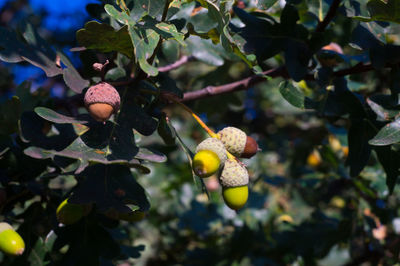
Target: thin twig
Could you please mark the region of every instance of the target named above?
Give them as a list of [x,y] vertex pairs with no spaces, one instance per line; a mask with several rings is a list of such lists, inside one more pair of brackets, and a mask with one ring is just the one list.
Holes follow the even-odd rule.
[[188,62],[192,61],[196,58],[193,56],[184,56],[180,58],[180,59],[173,63],[162,67],[158,67],[158,71],[161,72],[168,72],[172,70],[176,69],[185,64]]
[[318,23],[318,24],[315,31],[318,32],[323,32],[333,18],[334,18],[338,8],[339,8],[341,1],[342,0],[334,0],[331,5],[324,19]]
[[[237,81],[219,86],[208,86],[202,89],[196,91],[190,92],[185,93],[182,102],[198,99],[204,98],[204,97],[217,95],[234,91],[245,90],[254,85],[267,80],[261,75],[254,75],[247,78]],[[268,76],[273,78],[276,77],[283,77],[288,78],[288,74],[285,67],[279,67],[263,72],[263,75]]]

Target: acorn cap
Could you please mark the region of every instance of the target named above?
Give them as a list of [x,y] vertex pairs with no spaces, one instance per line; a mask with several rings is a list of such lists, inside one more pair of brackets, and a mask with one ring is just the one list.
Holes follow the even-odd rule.
[[[106,104],[111,106],[112,107],[112,111],[110,115],[113,113],[119,112],[118,111],[120,107],[120,100],[121,102],[120,96],[118,92],[114,87],[109,84],[105,82],[102,82],[92,86],[86,91],[84,99],[85,106],[89,109],[91,105],[96,104]],[[109,118],[105,119],[106,120]]]
[[223,165],[227,158],[226,151],[224,144],[218,139],[214,138],[208,138],[204,140],[197,146],[195,153],[197,153],[200,151],[204,150],[208,150],[213,152],[217,155],[220,160],[220,164]]
[[223,187],[235,187],[247,185],[249,181],[249,177],[247,169],[243,166],[235,159],[229,159],[225,161],[225,164],[220,177],[220,182]]
[[217,133],[220,139],[230,153],[238,157],[240,157],[244,151],[246,145],[247,137],[246,133],[239,129],[234,127],[226,127]]
[[9,224],[5,222],[1,222],[3,223],[0,223],[0,233],[5,230],[14,230],[12,226]]

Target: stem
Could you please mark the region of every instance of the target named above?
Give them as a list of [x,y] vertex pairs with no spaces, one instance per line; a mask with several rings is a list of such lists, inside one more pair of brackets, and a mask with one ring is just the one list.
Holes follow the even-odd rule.
[[[219,139],[219,136],[213,131],[202,121],[200,117],[195,114],[189,107],[182,103],[173,96],[168,96],[168,99],[172,101],[177,104],[193,116],[194,118],[204,130],[208,133],[210,137]],[[227,151],[226,150],[227,157],[230,159],[234,159],[237,158]]]
[[210,129],[201,119],[201,118],[194,113],[189,107],[182,103],[174,97],[169,96],[171,97],[168,97],[170,100],[177,104],[184,109],[194,117],[194,118],[200,125],[209,135],[211,137],[215,138],[219,138],[217,134]]
[[323,19],[323,5],[322,0],[319,0],[319,20],[322,21]]
[[[339,7],[342,0],[333,0],[333,1],[324,19],[318,23],[318,24],[315,31],[318,32],[323,32],[328,25],[335,16],[336,14],[336,12]],[[322,6],[321,7],[322,9]]]
[[[153,54],[151,56],[148,60],[148,63],[151,65],[153,62],[157,53],[161,46],[163,40],[160,35],[160,37],[159,40],[155,49],[154,50]],[[166,0],[162,16],[161,21],[162,22],[164,22],[166,19],[170,2],[172,1],[170,0]]]

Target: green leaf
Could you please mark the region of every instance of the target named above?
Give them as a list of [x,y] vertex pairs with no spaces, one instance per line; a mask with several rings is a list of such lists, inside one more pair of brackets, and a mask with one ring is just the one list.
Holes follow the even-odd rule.
[[140,66],[145,72],[151,76],[157,76],[158,72],[157,68],[149,64],[147,60],[153,54],[156,47],[160,38],[159,34],[153,30],[145,27],[142,25],[137,25],[135,21],[124,12],[119,12],[114,6],[107,4],[105,7],[106,12],[112,17],[125,25],[127,25],[130,38],[133,45],[136,59]]
[[367,2],[367,7],[370,14],[370,17],[355,16],[354,18],[364,22],[375,21],[382,21],[400,23],[400,2],[397,0],[369,0],[368,4]]
[[31,111],[42,101],[46,100],[49,93],[45,91],[40,88],[38,88],[33,94],[31,91],[31,82],[27,81],[26,81],[17,86],[15,94],[19,99],[21,103],[21,112],[30,111]]
[[154,151],[150,149],[144,148],[139,148],[139,150],[137,154],[135,156],[136,159],[149,161],[152,162],[162,163],[167,161],[167,157],[163,154],[159,153],[158,151]]
[[208,64],[216,66],[220,66],[224,64],[224,60],[221,56],[221,53],[218,48],[221,46],[217,46],[212,43],[211,40],[206,40],[202,39],[199,37],[195,36],[191,36],[191,37],[187,39],[188,47],[189,52],[197,59],[202,61]]
[[29,254],[28,260],[32,266],[43,266],[47,264],[44,259],[47,252],[46,248],[45,248],[43,239],[39,237],[34,246]]
[[287,70],[290,76],[294,80],[298,82],[301,81],[308,72],[308,65],[311,58],[312,54],[307,45],[301,41],[289,40],[286,43],[286,47],[284,56]]
[[123,104],[118,119],[118,123],[122,125],[123,124],[127,125],[127,126],[136,130],[141,134],[146,136],[150,136],[157,128],[157,121],[143,110],[144,109],[133,103],[128,104]]
[[136,181],[129,168],[121,165],[95,165],[88,168],[77,177],[84,179],[84,180],[74,192],[70,199],[70,203],[77,203],[81,204],[94,203],[100,212],[105,212],[111,209],[126,213],[130,212],[131,208],[126,204],[135,205],[142,211],[146,211],[151,207],[143,188]]
[[163,140],[166,145],[175,145],[176,137],[175,130],[171,128],[172,126],[167,119],[167,118],[164,112],[162,116],[159,120],[157,131],[159,135]]
[[183,91],[177,87],[177,85],[174,79],[173,79],[166,74],[165,73],[161,73],[155,78],[158,87],[162,93],[173,94],[179,98],[183,98]]
[[58,52],[57,54],[60,58],[62,62],[62,63],[67,67],[63,69],[63,77],[66,84],[70,89],[79,94],[82,93],[83,89],[87,88],[90,84],[91,83],[87,80],[83,79],[79,73],[72,64],[66,55],[65,56],[62,52]]
[[369,98],[367,98],[367,103],[376,114],[379,121],[386,121],[391,119],[398,115],[400,111],[396,110],[390,110],[386,109],[380,105],[376,103]]
[[120,67],[116,67],[107,71],[106,76],[105,74],[105,79],[108,80],[116,81],[117,80],[126,77],[126,72],[124,68]]
[[43,40],[37,33],[33,31],[33,27],[29,24],[26,24],[23,30],[25,33],[22,41],[17,37],[16,33],[9,29],[0,27],[0,36],[3,36],[0,40],[0,60],[11,63],[16,63],[26,61],[42,69],[49,78],[57,75],[62,74],[62,70],[56,63],[56,54]]
[[176,40],[177,42],[183,46],[186,46],[184,39],[185,35],[177,31],[176,25],[165,22],[159,22],[153,18],[149,16],[145,16],[142,20],[146,23],[142,26],[147,29],[152,29],[165,39],[167,40],[172,39]]
[[373,148],[375,151],[377,155],[378,159],[385,171],[386,175],[386,183],[390,194],[392,193],[396,184],[400,172],[399,170],[400,156],[399,152],[394,151],[391,146],[374,146]]
[[367,164],[369,160],[371,152],[371,147],[368,142],[371,137],[371,129],[369,124],[365,120],[351,119],[351,125],[348,131],[348,139],[349,153],[346,162],[346,164],[350,166],[350,177],[357,177]]
[[36,147],[31,147],[24,150],[24,153],[29,156],[38,159],[45,159],[54,158],[54,156],[60,156],[79,160],[80,165],[76,172],[79,173],[87,167],[89,163],[114,164],[126,164],[139,170],[143,173],[148,173],[151,171],[146,167],[141,165],[141,163],[133,157],[139,152],[137,147],[131,144],[124,143],[119,139],[102,148],[90,147],[94,145],[86,140],[86,142],[81,138],[85,138],[85,134],[84,136],[78,138],[71,144],[63,150],[59,151],[53,150],[48,150]]
[[3,134],[8,135],[14,133],[18,131],[18,121],[20,117],[21,113],[21,103],[18,97],[17,96],[13,96],[12,98],[8,100],[0,106],[0,123],[1,125],[0,130],[0,134]]
[[400,119],[398,119],[386,125],[382,128],[380,130],[374,138],[369,141],[369,144],[378,146],[382,146],[389,145],[400,142]]
[[307,108],[312,108],[312,104],[313,102],[307,97],[304,94],[300,89],[291,82],[289,81],[282,81],[279,86],[279,90],[282,96],[292,105],[298,108],[304,109]]
[[70,123],[84,124],[88,123],[88,121],[82,120],[77,120],[76,118],[63,115],[56,112],[51,109],[43,107],[36,107],[34,110],[39,116],[46,120],[50,121],[54,123],[63,124],[72,124]]
[[96,22],[98,21],[91,21],[86,23],[84,28],[77,31],[76,36],[77,40],[80,45],[84,46],[89,49],[95,49],[101,52],[109,52],[116,51],[121,53],[131,58],[133,55],[133,46],[129,36],[128,29],[127,25],[126,25],[118,30],[116,30],[111,26],[107,24]]
[[[144,15],[148,15],[155,18],[155,19],[160,20],[164,9],[165,4],[165,0],[132,0],[133,4],[134,5],[131,13],[133,17],[134,20],[138,20],[144,16]],[[169,4],[171,5],[172,4],[176,7],[178,6],[177,1],[172,1],[174,2]]]
[[256,5],[258,9],[265,10],[269,9],[271,7],[276,3],[279,1],[277,0],[258,0],[260,1],[256,1]]

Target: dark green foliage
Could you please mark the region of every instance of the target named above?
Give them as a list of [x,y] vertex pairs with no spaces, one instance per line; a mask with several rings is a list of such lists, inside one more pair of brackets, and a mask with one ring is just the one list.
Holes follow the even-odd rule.
[[[10,26],[0,28],[0,59],[8,64],[0,67],[0,118],[0,220],[13,224],[26,242],[26,250],[21,257],[7,257],[0,251],[0,265],[115,265],[121,263],[148,265],[316,265],[393,265],[398,262],[399,206],[400,132],[400,77],[399,2],[394,0],[344,1],[277,1],[139,0],[104,0],[87,6],[87,10],[94,20],[87,22],[69,45],[80,45],[70,50],[81,55],[82,66],[77,68],[59,47],[66,44],[44,34],[37,21],[25,22],[14,29]],[[248,202],[242,210],[234,213],[224,205],[217,178],[199,179],[193,175],[191,163],[196,145],[207,135],[192,117],[188,105],[216,132],[226,126],[238,127],[256,139],[262,151],[246,163],[250,176],[250,193]],[[84,94],[90,86],[104,81],[115,87],[121,98],[120,107],[106,122],[97,122],[84,108]],[[45,71],[47,81],[38,87],[35,79],[14,85],[7,67],[9,63],[31,64]],[[84,216],[75,224],[60,226],[56,216],[57,206],[67,197],[70,203],[86,206]],[[130,223],[122,218],[133,211],[144,212],[144,221]],[[63,88],[60,98],[51,97],[50,88]],[[344,51],[326,49],[333,42]]]

